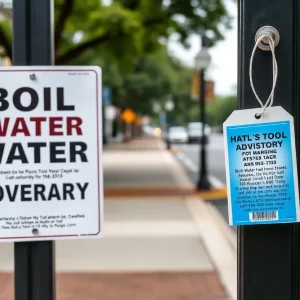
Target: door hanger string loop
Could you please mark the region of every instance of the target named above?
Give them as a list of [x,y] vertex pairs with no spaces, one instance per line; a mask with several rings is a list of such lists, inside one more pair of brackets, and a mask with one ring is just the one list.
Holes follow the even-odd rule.
[[[267,108],[272,106],[273,105],[274,97],[278,74],[278,67],[275,52],[275,47],[276,47],[275,43],[271,34],[269,34],[265,33],[258,38],[253,49],[250,61],[250,66],[249,70],[250,82],[252,90],[256,98],[261,106],[262,110],[255,115],[255,116],[258,120],[264,113],[267,109]],[[257,48],[260,47],[261,43],[267,44],[268,42],[272,55],[272,65],[273,77],[272,75],[273,82],[271,91],[269,96],[265,104],[264,105],[262,101],[259,97],[255,89],[252,76],[253,74],[253,61],[255,53]]]

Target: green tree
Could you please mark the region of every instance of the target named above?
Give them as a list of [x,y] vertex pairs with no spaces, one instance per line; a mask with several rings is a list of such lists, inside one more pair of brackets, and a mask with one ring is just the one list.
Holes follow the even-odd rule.
[[[127,64],[131,62],[134,57],[157,50],[164,44],[170,35],[177,34],[178,38],[183,44],[187,45],[187,37],[191,34],[205,29],[210,35],[212,43],[222,38],[222,28],[229,27],[230,19],[222,0],[112,0],[110,4],[106,5],[100,0],[55,0],[55,36],[56,64],[73,64],[74,60],[85,54],[88,50],[92,49],[99,54],[100,53],[110,58]],[[3,48],[3,55],[12,57],[11,36],[11,20],[0,21],[0,43]]]
[[[172,94],[175,104],[175,108],[172,115],[176,116],[181,114],[184,115],[186,107],[189,102],[190,93],[191,77],[192,72],[173,57],[168,55],[167,50],[163,48],[152,55],[145,55],[137,57],[133,62],[133,68],[132,72],[127,72],[123,73],[115,64],[114,69],[109,63],[101,65],[103,69],[103,80],[105,84],[113,87],[113,100],[114,104],[123,107],[127,106],[142,114],[154,114],[152,111],[152,106],[154,102],[159,102],[163,108],[168,94]],[[114,76],[111,76],[113,70],[115,71]]]
[[207,111],[210,124],[216,126],[222,126],[222,125],[232,112],[236,109],[237,109],[237,97],[238,96],[234,95],[232,96],[220,97],[216,97],[216,98],[212,104],[206,106],[208,107]]

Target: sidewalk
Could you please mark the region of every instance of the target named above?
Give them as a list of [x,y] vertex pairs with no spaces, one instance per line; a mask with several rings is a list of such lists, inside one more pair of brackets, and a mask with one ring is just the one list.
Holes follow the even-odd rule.
[[[214,256],[222,255],[221,251],[227,251],[218,244],[219,253],[214,253],[212,257],[207,252],[209,244],[205,240],[209,234],[215,239],[214,244],[219,242],[213,228],[210,224],[198,199],[189,200],[185,197],[164,195],[155,197],[144,195],[134,199],[129,196],[119,197],[116,193],[105,199],[104,239],[97,240],[60,241],[56,243],[57,295],[57,300],[94,300],[98,299],[111,300],[174,300],[178,299],[201,300],[227,300],[232,299],[226,293],[214,267],[215,263]],[[158,140],[141,139],[127,144],[114,144],[104,147],[104,180],[106,191],[117,190],[121,188],[137,188],[149,190],[160,188],[183,188],[192,185],[171,154],[164,150],[164,145]],[[0,270],[8,272],[12,272],[12,244],[0,244]],[[0,276],[0,300],[12,300],[12,277],[9,273]],[[229,263],[226,259],[223,263],[226,269]],[[223,271],[221,278],[227,277]],[[196,216],[201,214],[202,221]]]

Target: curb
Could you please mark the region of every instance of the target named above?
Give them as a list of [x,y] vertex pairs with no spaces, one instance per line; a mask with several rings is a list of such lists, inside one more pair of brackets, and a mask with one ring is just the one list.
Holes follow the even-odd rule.
[[207,251],[213,263],[228,294],[232,300],[237,300],[237,255],[232,246],[232,245],[216,220],[209,208],[208,204],[201,200],[196,202],[195,201],[187,200],[187,205],[191,215],[195,222],[197,229]]
[[[219,189],[208,191],[197,191],[194,186],[188,185],[190,186],[182,186],[176,187],[168,186],[164,186],[156,187],[158,186],[138,187],[114,187],[112,188],[108,187],[104,189],[104,195],[106,200],[118,198],[131,199],[149,198],[150,197],[154,200],[163,198],[178,197],[198,199],[200,198],[204,200],[217,200],[226,197],[227,193],[225,189]],[[178,172],[178,170],[175,171]]]
[[214,219],[217,224],[218,222],[218,224],[220,228],[223,232],[235,253],[237,253],[237,236],[234,232],[228,225],[227,223],[216,208],[215,206],[208,202],[206,202],[207,210],[208,208],[209,212]]
[[[211,260],[231,300],[237,300],[237,247],[236,236],[213,205],[204,201],[200,197],[198,202],[191,197],[185,197],[185,201],[192,218],[194,221],[200,236]],[[172,163],[172,173],[176,181],[180,184],[191,185],[191,182],[182,167],[170,153],[165,153],[166,157],[170,164]],[[216,189],[224,188],[225,187],[215,180],[214,181]]]

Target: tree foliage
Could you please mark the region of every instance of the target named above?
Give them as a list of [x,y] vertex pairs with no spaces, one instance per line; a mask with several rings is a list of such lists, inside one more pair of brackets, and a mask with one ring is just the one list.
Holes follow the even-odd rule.
[[122,107],[129,107],[142,114],[154,114],[152,110],[152,106],[154,102],[160,103],[162,108],[164,107],[168,94],[172,94],[175,104],[174,113],[184,115],[187,107],[190,102],[190,94],[192,70],[182,65],[182,63],[172,56],[168,56],[167,49],[163,48],[151,55],[143,55],[136,57],[133,61],[132,72],[123,72],[118,65],[110,63],[108,58],[98,59],[92,63],[99,63],[103,71],[103,85],[112,87],[113,93],[113,104]]
[[[224,122],[235,109],[237,109],[237,98],[236,94],[231,96],[215,96],[215,99],[211,102],[206,102],[206,122],[211,126],[217,127],[221,127]],[[175,111],[171,116],[172,123],[176,124],[185,125],[190,122],[198,122],[200,117],[200,102],[191,101],[189,94],[186,94],[186,100],[180,105],[185,105],[185,109],[180,111]]]
[[[159,102],[163,108],[168,94],[172,94],[175,104],[174,111],[169,114],[170,120],[174,123],[183,124],[198,117],[198,104],[191,101],[190,97],[191,77],[192,71],[184,66],[176,59],[168,54],[166,47],[168,38],[176,36],[183,45],[187,46],[188,37],[193,33],[200,33],[204,31],[208,34],[212,45],[217,41],[223,38],[223,31],[228,28],[231,20],[224,5],[224,0],[112,0],[108,3],[103,0],[55,0],[55,63],[59,65],[100,65],[103,71],[103,85],[113,87],[113,103],[118,106],[123,106],[131,107],[139,113],[151,113],[153,101]],[[4,18],[0,23],[0,41],[3,51],[0,55],[12,56],[12,21]]]
[[216,98],[213,103],[207,105],[207,111],[210,125],[217,126],[222,126],[222,125],[232,112],[237,109],[237,98],[236,94],[231,96],[221,97],[216,97]]
[[[98,52],[118,61],[128,62],[138,55],[152,53],[163,45],[171,34],[176,34],[183,44],[187,44],[187,37],[192,33],[198,33],[205,30],[209,33],[212,43],[223,38],[222,29],[229,26],[230,20],[222,0],[111,0],[109,6],[100,0],[55,0],[55,35],[56,65],[73,64],[74,59],[78,58],[90,49],[94,49]],[[11,57],[11,21],[3,19],[0,23],[0,43],[4,49],[5,55]]]
[[[199,121],[200,109],[200,105],[198,101],[191,100],[191,82],[193,70],[185,66],[177,59],[169,55],[166,49],[163,48],[151,55],[144,55],[136,57],[133,61],[132,66],[132,72],[124,72],[118,64],[112,64],[108,57],[95,56],[92,49],[85,53],[85,56],[89,56],[90,58],[82,56],[80,60],[75,60],[75,64],[81,64],[81,59],[84,61],[89,60],[93,64],[100,65],[103,72],[103,85],[112,87],[113,93],[113,104],[122,107],[129,107],[142,114],[150,114],[154,119],[158,120],[158,115],[152,111],[152,106],[154,102],[160,103],[163,110],[168,94],[172,94],[174,103],[174,110],[168,113],[168,123],[175,125],[185,125],[189,122],[195,121]],[[221,126],[234,109],[236,109],[237,97],[233,95],[224,97],[216,96],[214,100],[206,103],[207,119],[208,123],[213,126]]]

